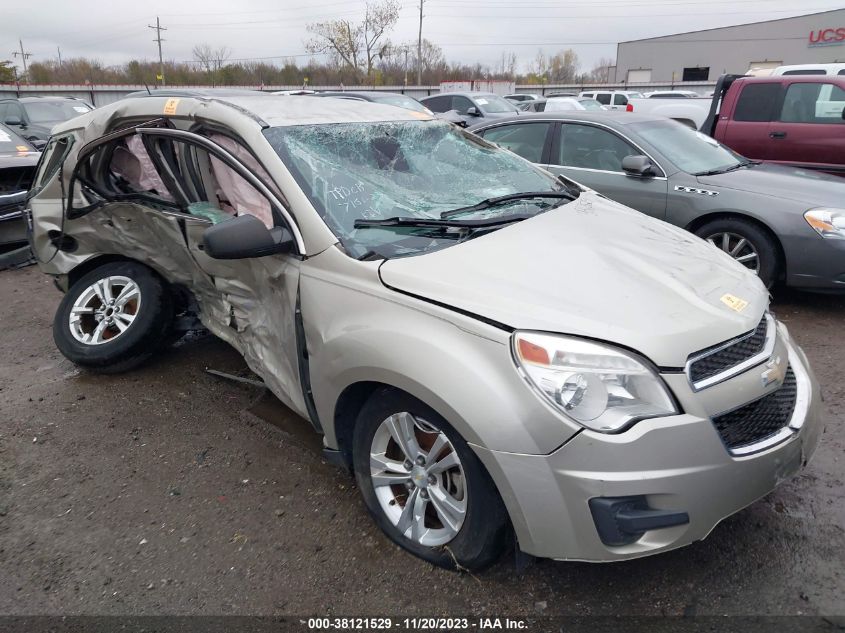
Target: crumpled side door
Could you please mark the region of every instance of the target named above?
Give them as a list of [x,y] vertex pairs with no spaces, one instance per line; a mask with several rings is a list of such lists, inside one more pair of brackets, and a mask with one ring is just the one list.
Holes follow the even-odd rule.
[[277,397],[305,417],[309,417],[300,381],[296,317],[300,265],[301,259],[297,253],[239,260],[217,260],[204,253],[203,234],[209,226],[246,213],[255,215],[267,224],[285,226],[294,237],[299,253],[305,252],[301,236],[276,186],[257,177],[255,165],[250,170],[228,149],[202,135],[176,129],[138,129],[161,177],[184,202],[184,211],[181,222],[188,251],[200,274],[196,277],[192,290],[201,308],[201,319],[209,330],[232,345],[242,353],[251,369],[260,376]]

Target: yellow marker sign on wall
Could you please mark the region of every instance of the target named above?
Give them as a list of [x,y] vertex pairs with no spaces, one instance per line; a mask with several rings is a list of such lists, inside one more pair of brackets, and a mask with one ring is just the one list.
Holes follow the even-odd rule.
[[171,98],[166,101],[163,111],[163,114],[168,115],[175,115],[180,99],[178,98]]
[[730,308],[738,312],[742,312],[747,306],[748,302],[742,299],[731,294],[726,294],[721,297],[721,301]]

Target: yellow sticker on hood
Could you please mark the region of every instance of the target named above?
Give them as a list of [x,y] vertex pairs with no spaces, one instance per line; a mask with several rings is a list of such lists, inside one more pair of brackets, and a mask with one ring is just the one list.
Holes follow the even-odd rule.
[[730,308],[738,312],[742,312],[747,306],[748,302],[742,299],[731,294],[725,294],[719,299]]
[[175,115],[180,99],[178,98],[172,98],[167,100],[163,109],[163,114],[168,115]]

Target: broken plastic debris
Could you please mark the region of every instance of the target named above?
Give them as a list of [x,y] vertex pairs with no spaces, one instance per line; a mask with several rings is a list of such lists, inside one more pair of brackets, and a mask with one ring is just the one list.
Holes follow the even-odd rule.
[[139,545],[143,545],[149,542],[146,540],[148,539],[142,538],[140,542],[139,541]]
[[265,387],[265,383],[261,381],[245,378],[228,373],[208,368],[206,368],[206,372],[220,377],[235,381],[253,385],[261,387]]

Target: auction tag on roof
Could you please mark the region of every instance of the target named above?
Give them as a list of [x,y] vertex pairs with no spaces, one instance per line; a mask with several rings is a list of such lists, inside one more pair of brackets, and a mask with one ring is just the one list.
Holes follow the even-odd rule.
[[178,98],[172,98],[167,100],[163,109],[163,114],[168,115],[175,115],[180,99]]
[[725,294],[719,299],[730,308],[738,312],[742,312],[747,306],[748,302],[742,299],[731,294]]

